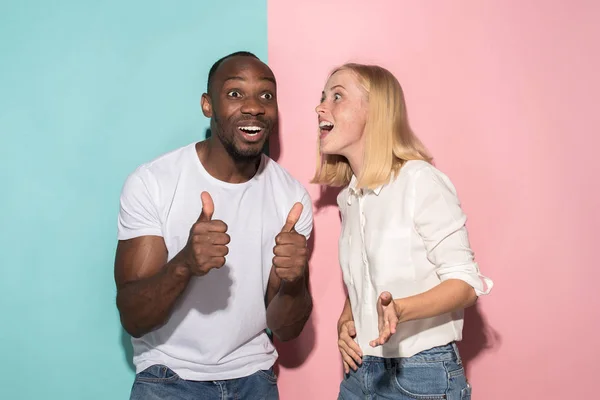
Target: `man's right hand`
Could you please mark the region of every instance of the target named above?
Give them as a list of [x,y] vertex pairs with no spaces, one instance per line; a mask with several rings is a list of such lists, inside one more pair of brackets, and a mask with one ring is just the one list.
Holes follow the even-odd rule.
[[228,253],[228,247],[226,246],[230,241],[230,237],[227,233],[227,226],[223,221],[217,220],[212,220],[214,209],[214,204],[209,192],[202,192],[201,196],[202,206],[202,211],[198,219],[191,228],[189,238],[185,248],[186,260],[186,264],[193,275],[200,276],[206,275],[211,269],[222,267],[225,263],[225,257]]
[[347,321],[340,323],[338,327],[338,347],[342,356],[344,369],[345,373],[348,374],[351,368],[356,371],[358,367],[362,362],[362,352],[359,346],[353,339],[356,335],[355,325],[353,320],[347,320]]

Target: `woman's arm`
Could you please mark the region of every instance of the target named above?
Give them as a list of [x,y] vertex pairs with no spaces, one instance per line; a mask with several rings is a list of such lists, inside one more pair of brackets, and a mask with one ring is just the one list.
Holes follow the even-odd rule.
[[491,280],[481,275],[470,245],[465,225],[466,217],[462,210],[454,187],[448,178],[433,167],[423,167],[415,176],[414,228],[421,238],[425,246],[428,260],[435,265],[440,284],[423,293],[405,298],[397,298],[392,302],[392,294],[385,292],[380,295],[377,307],[379,318],[380,337],[371,342],[372,347],[386,342],[395,331],[398,323],[412,320],[429,318],[466,308],[475,303],[479,295],[489,293],[493,285]]
[[409,297],[396,299],[394,301],[396,306],[398,317],[398,323],[414,320],[429,318],[466,308],[472,306],[476,301],[478,297],[473,287],[461,280],[457,279],[450,279],[443,282],[437,286],[423,293]]

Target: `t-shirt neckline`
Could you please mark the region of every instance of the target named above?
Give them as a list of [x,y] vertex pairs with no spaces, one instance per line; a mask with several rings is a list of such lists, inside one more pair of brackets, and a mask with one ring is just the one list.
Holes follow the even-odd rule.
[[195,142],[190,145],[190,152],[197,166],[200,173],[209,181],[214,184],[222,187],[235,189],[236,188],[243,188],[251,185],[255,183],[260,177],[264,169],[266,163],[265,162],[266,157],[262,153],[258,168],[255,174],[252,178],[245,182],[239,183],[231,183],[220,180],[214,177],[207,171],[202,163],[199,158],[196,150],[196,146],[197,142]]

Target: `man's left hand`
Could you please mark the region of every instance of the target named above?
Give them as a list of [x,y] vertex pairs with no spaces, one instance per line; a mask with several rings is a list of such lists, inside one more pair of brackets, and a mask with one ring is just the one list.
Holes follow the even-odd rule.
[[275,242],[273,264],[277,275],[282,281],[292,282],[296,281],[304,276],[307,263],[308,252],[307,245],[307,241],[305,236],[295,231],[295,225],[298,221],[302,213],[303,209],[302,203],[296,202],[288,214],[286,222],[281,231],[275,238]]

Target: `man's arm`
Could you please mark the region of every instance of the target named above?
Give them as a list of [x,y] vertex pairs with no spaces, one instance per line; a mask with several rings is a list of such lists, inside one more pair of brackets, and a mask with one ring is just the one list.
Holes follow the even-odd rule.
[[[312,297],[309,291],[308,257],[307,238],[312,230],[312,204],[306,193],[301,200],[307,204],[299,202],[294,204],[281,231],[275,239],[273,265],[270,273],[266,297],[267,305],[267,326],[280,341],[287,341],[295,338],[300,334],[312,311]],[[296,231],[297,226],[302,234]]]
[[275,267],[271,268],[267,292],[267,325],[279,341],[286,341],[291,340],[299,336],[312,312],[312,297],[308,288],[309,277],[308,266],[304,266],[304,272],[300,278],[292,282],[282,281],[275,272]]
[[161,237],[153,236],[145,236],[119,242],[116,250],[115,268],[115,280],[117,287],[117,305],[124,329],[133,337],[140,337],[164,324],[168,320],[173,306],[189,282],[191,274],[188,268],[180,261],[180,257],[176,257],[167,264],[167,252],[164,241]]
[[212,220],[214,205],[209,193],[202,192],[202,213],[190,230],[188,241],[184,248],[167,263],[168,253],[163,238],[156,236],[143,236],[133,239],[118,241],[115,263],[115,280],[117,287],[117,306],[119,310],[123,327],[131,336],[140,337],[164,324],[168,319],[175,303],[186,287],[192,276],[203,276],[212,269],[222,267],[225,263],[225,257],[228,252],[227,245],[230,240],[226,224],[218,220]]

